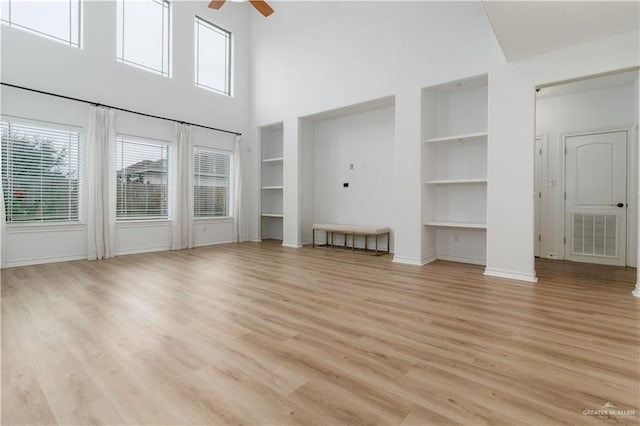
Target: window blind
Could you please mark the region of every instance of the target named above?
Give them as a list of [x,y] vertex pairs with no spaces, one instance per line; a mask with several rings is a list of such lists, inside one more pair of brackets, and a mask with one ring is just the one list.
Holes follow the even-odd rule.
[[116,202],[116,219],[153,219],[168,218],[168,146],[162,142],[119,135],[118,134],[116,142],[117,153],[116,158],[116,177],[117,181]]
[[231,165],[231,154],[199,148],[194,149],[194,217],[198,218],[209,217],[222,217],[229,216],[230,195],[229,188]]
[[79,220],[80,161],[79,155],[80,132],[46,128],[7,122],[0,122],[2,149],[2,172],[6,217],[7,222],[73,222]]

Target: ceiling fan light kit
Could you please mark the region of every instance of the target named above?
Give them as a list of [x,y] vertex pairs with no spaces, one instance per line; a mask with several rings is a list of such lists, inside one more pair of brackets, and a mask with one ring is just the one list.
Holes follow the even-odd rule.
[[[267,17],[275,11],[263,0],[249,0],[253,7],[261,13],[265,17]],[[214,0],[210,2],[208,7],[214,9],[219,10],[224,4],[227,0]],[[239,1],[237,0],[231,0],[234,1]]]

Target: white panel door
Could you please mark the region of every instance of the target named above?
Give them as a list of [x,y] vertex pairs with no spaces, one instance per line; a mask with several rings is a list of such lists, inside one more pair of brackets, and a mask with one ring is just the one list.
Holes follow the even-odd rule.
[[627,131],[565,137],[566,152],[565,177],[566,200],[565,205],[565,258],[574,261],[615,265],[625,265],[627,194],[626,184],[627,178]]

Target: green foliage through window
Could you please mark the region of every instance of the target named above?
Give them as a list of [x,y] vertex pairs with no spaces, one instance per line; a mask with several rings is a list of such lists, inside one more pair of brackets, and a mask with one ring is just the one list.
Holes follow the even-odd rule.
[[71,222],[79,220],[80,159],[79,155],[80,133],[76,132],[4,122],[0,123],[2,147],[2,180],[4,192],[5,209],[7,222]]

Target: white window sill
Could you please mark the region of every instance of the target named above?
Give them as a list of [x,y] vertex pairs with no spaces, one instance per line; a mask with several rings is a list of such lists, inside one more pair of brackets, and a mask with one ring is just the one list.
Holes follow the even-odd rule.
[[172,220],[168,219],[129,219],[125,220],[116,220],[116,228],[121,229],[127,229],[145,227],[166,227],[171,226]]
[[82,230],[86,229],[86,225],[78,222],[54,223],[48,223],[7,223],[6,228],[8,234],[28,233],[47,232],[69,232]]
[[226,216],[224,217],[198,217],[194,218],[194,222],[199,223],[220,223],[233,222],[234,218],[230,216]]

